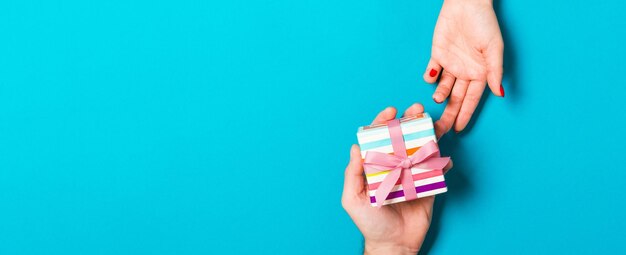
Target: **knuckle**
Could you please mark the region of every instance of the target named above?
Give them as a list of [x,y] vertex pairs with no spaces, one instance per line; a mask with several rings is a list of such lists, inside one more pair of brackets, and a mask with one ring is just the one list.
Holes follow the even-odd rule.
[[450,65],[447,69],[449,74],[453,77],[459,77],[461,72],[459,72],[463,69],[461,68],[457,65]]
[[449,124],[448,126],[447,121],[444,121],[440,122],[438,126],[441,131],[443,132],[447,132],[449,129]]
[[501,79],[503,72],[502,68],[500,68],[494,67],[493,70],[490,71],[488,77],[488,79]]
[[448,85],[450,86],[446,86],[442,88],[441,92],[444,97],[447,98],[449,97],[452,89],[452,85]]
[[461,102],[464,98],[465,97],[457,93],[453,93],[450,97],[450,100],[453,102]]
[[442,74],[442,79],[444,79],[444,78],[448,80],[450,80],[454,79],[454,77],[450,72],[446,71],[445,70]]
[[479,102],[481,98],[481,96],[480,95],[472,94],[468,94],[465,96],[465,100],[469,101],[472,105],[477,105]]
[[457,123],[465,123],[470,119],[474,109],[473,107],[469,107],[472,109],[468,109],[468,107],[464,107],[464,108],[460,110],[459,117],[460,122],[459,120]]
[[438,94],[442,96],[443,97],[447,97],[449,94],[450,90],[449,86],[443,84],[439,86],[438,86],[435,92],[435,94]]

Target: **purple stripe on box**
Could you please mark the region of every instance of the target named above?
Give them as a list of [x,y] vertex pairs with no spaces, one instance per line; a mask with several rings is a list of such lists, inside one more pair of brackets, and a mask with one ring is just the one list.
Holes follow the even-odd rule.
[[[429,191],[446,187],[446,186],[445,182],[436,182],[438,183],[434,183],[421,186],[415,188],[417,193],[419,193]],[[391,199],[401,197],[405,196],[404,195],[404,191],[402,190],[397,190],[399,191],[390,192],[386,199]],[[376,199],[373,195],[370,198],[371,203],[376,203]]]

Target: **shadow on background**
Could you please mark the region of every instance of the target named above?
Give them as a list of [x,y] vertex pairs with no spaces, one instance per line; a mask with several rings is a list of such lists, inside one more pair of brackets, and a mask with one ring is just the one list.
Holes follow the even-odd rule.
[[[467,174],[473,171],[469,158],[476,156],[464,149],[461,140],[466,133],[470,132],[475,123],[479,118],[486,101],[491,97],[491,92],[487,87],[484,92],[481,100],[469,124],[460,134],[448,133],[439,141],[443,156],[452,156],[454,165],[453,169],[446,175],[446,180],[449,190],[446,194],[438,196],[435,200],[431,225],[428,233],[419,253],[420,254],[429,254],[433,247],[440,232],[442,224],[441,218],[445,210],[445,205],[449,200],[463,200],[472,195],[472,181]],[[504,18],[500,0],[494,0],[494,9],[497,15],[505,46],[504,55],[504,69],[503,86],[505,87],[506,99],[514,103],[519,93],[516,85],[517,81],[515,43],[510,34],[508,28],[509,26]]]
[[459,141],[459,135],[447,134],[439,142],[442,152],[442,156],[453,155],[453,161],[454,167],[446,175],[446,181],[449,191],[445,194],[437,196],[434,206],[432,219],[430,228],[425,240],[420,250],[420,254],[429,254],[439,234],[442,224],[440,219],[445,209],[445,205],[449,199],[453,200],[464,199],[472,194],[472,190],[471,181],[465,173],[472,172],[471,165],[466,163],[470,161],[468,157],[471,157],[471,154],[464,153],[465,151],[462,145]]

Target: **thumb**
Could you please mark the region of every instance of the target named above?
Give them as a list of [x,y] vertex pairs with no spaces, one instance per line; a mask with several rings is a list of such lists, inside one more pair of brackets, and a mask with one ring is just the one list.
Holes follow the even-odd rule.
[[[357,198],[359,194],[364,191],[364,181],[362,160],[360,151],[359,146],[353,144],[350,153],[350,160],[348,166],[346,167],[345,174],[344,187],[343,194],[344,200],[347,199],[349,200]],[[343,201],[346,202],[351,202],[349,201]]]

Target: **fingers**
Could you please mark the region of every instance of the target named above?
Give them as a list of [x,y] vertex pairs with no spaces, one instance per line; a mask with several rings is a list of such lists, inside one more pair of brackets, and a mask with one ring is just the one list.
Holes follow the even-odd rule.
[[350,153],[350,160],[345,172],[344,186],[342,202],[343,204],[354,202],[352,201],[359,198],[359,194],[363,193],[365,189],[364,182],[362,160],[360,151],[359,146],[353,144]]
[[445,108],[440,120],[435,123],[435,131],[438,138],[449,131],[452,128],[458,114],[462,105],[469,83],[469,81],[457,79],[451,93],[451,95],[447,105]]
[[380,112],[376,117],[372,123],[373,124],[382,124],[394,119],[395,118],[397,114],[397,110],[393,107],[387,107],[387,108]]
[[424,80],[428,83],[435,83],[437,80],[437,78],[441,71],[441,66],[431,58],[429,62],[425,72],[423,75]]
[[405,110],[403,116],[414,116],[420,114],[424,112],[424,106],[418,103],[416,103],[414,104]]
[[444,167],[443,172],[445,175],[453,166],[453,162],[451,159],[448,164]]
[[485,81],[470,81],[468,88],[458,115],[455,121],[454,128],[455,132],[460,132],[466,127],[470,120],[474,112],[480,101],[483,92],[485,88]]
[[502,41],[496,43],[485,51],[485,56],[487,67],[487,80],[489,87],[494,95],[504,97],[504,90],[502,86],[503,66],[503,55],[504,47]]
[[442,73],[441,78],[435,92],[434,92],[433,96],[433,100],[437,103],[441,103],[448,97],[451,92],[453,85],[455,82],[456,78],[450,73],[445,70]]

